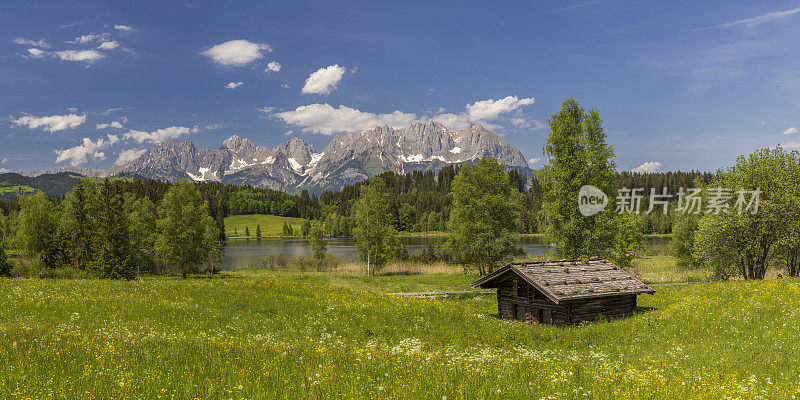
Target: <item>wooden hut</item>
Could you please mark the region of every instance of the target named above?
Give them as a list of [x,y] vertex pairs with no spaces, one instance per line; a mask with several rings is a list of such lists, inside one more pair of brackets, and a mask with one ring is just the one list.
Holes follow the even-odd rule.
[[637,295],[643,293],[654,294],[654,290],[607,260],[563,260],[556,261],[510,264],[472,283],[471,287],[497,288],[498,312],[499,318],[546,324],[576,324],[586,321],[593,321],[602,315],[606,318],[618,318],[630,315],[636,310]]

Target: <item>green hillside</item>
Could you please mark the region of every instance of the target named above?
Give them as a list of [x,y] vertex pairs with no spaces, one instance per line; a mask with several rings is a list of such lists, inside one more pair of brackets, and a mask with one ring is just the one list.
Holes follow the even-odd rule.
[[281,236],[284,222],[290,224],[298,236],[304,219],[300,218],[286,217],[271,215],[256,214],[254,215],[238,215],[226,217],[224,221],[225,225],[226,233],[228,237],[245,237],[245,227],[249,228],[251,237],[255,237],[256,226],[260,225],[262,236]]
[[7,194],[30,194],[35,193],[36,189],[26,185],[15,185],[10,183],[4,182],[0,182],[0,194],[4,195]]

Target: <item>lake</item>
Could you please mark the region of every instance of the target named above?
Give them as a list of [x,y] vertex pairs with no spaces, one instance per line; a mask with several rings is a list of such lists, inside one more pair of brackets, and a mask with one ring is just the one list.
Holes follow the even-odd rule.
[[[283,254],[288,257],[311,254],[307,239],[230,239],[223,260],[223,269],[238,269],[247,267],[252,259],[271,254]],[[357,261],[357,254],[354,239],[350,238],[328,238],[327,243],[327,251],[347,261]],[[530,256],[547,256],[553,248],[544,242],[540,236],[527,236],[518,238],[518,245]],[[424,249],[429,245],[440,245],[445,240],[442,236],[436,237],[402,237],[401,241],[408,249],[412,255]],[[668,244],[670,239],[666,237],[646,237],[647,245],[655,245]]]

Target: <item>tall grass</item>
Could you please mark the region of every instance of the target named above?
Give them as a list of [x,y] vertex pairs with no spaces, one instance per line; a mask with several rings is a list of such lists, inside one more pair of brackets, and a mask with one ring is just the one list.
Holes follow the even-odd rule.
[[[205,399],[301,399],[306,398],[393,399],[549,399],[789,399],[800,394],[800,312],[800,281],[793,279],[753,282],[734,282],[661,288],[655,296],[640,296],[640,312],[631,318],[576,327],[546,327],[496,320],[496,301],[490,296],[462,299],[429,300],[391,296],[376,291],[324,285],[305,278],[324,274],[265,272],[261,274],[243,272],[220,279],[145,279],[131,282],[0,279],[0,398]],[[369,283],[390,277],[360,277]]]

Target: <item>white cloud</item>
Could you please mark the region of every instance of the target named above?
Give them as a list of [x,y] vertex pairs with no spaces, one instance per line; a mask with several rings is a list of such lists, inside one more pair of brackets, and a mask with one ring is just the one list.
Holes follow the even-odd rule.
[[120,31],[127,32],[133,31],[133,28],[127,25],[115,25],[114,28],[115,29]]
[[764,23],[783,18],[788,17],[797,13],[800,12],[800,7],[782,11],[777,11],[750,18],[742,19],[714,26],[714,28],[723,28],[741,25],[752,27]]
[[112,128],[122,129],[124,127],[123,126],[120,122],[114,121],[110,123],[97,124],[95,129],[103,129],[111,127]]
[[530,122],[527,119],[523,118],[512,118],[508,121],[510,122],[514,125],[520,128],[526,128],[531,126]]
[[796,141],[790,141],[783,144],[778,144],[783,148],[789,150],[796,149],[800,149],[800,142]]
[[[397,110],[388,114],[374,114],[341,105],[336,109],[328,104],[310,104],[312,105],[301,106],[294,110],[273,114],[278,118],[289,124],[302,127],[303,132],[319,133],[329,135],[338,132],[357,132],[385,125],[398,127],[407,125],[418,119],[415,114],[401,112]],[[269,114],[272,110],[267,109]]]
[[76,166],[84,164],[91,158],[94,160],[105,160],[105,154],[102,150],[117,143],[119,139],[116,135],[107,135],[107,139],[99,138],[96,142],[88,138],[83,138],[83,144],[66,149],[54,150],[57,155],[56,161],[57,163],[69,161],[71,165]]
[[94,34],[87,34],[76,38],[72,43],[78,43],[83,44],[95,41],[100,39],[100,35]]
[[35,129],[41,127],[46,131],[53,132],[78,127],[86,121],[86,115],[67,114],[69,115],[57,115],[41,117],[38,117],[26,115],[12,121],[18,126],[26,126],[30,129]]
[[783,135],[788,135],[796,133],[798,133],[798,128],[793,126],[794,127],[787,128],[787,129],[783,131]]
[[116,161],[115,160],[115,165],[119,165],[127,163],[131,161],[135,160],[144,154],[148,150],[144,149],[137,149],[133,149],[125,150],[120,152]]
[[49,48],[49,46],[45,40],[46,39],[41,39],[37,41],[21,37],[19,37],[13,40],[16,44],[32,46],[44,48]]
[[45,51],[37,48],[29,48],[27,51],[30,57],[35,58],[42,58],[48,54],[49,53]]
[[237,82],[229,82],[226,86],[227,89],[235,89],[242,86],[243,84],[243,82],[239,81]]
[[103,42],[97,47],[98,49],[107,50],[115,49],[115,48],[119,47],[119,43],[116,41],[107,41]]
[[466,112],[469,117],[470,121],[490,120],[495,119],[501,114],[513,111],[523,106],[529,105],[534,103],[534,98],[524,98],[520,99],[515,96],[509,96],[498,100],[489,99],[475,102],[466,106]]
[[104,55],[95,50],[68,50],[64,51],[59,51],[55,53],[61,60],[72,61],[85,61],[91,63],[98,60],[103,58]]
[[337,64],[322,68],[311,74],[307,79],[304,86],[300,92],[304,94],[329,94],[336,89],[343,76],[346,71],[346,67],[342,67]]
[[227,66],[243,66],[263,57],[262,51],[272,52],[271,45],[260,43],[256,43],[241,39],[226,42],[216,45],[200,53],[206,56],[216,63]]
[[270,72],[279,72],[281,69],[281,64],[277,62],[273,61],[269,62],[265,71],[269,73]]
[[[503,114],[533,103],[533,98],[526,98],[520,99],[515,96],[509,96],[496,101],[491,99],[480,101],[467,105],[464,112],[458,113],[446,113],[442,108],[433,115],[420,117],[413,113],[408,113],[397,110],[388,114],[377,114],[365,112],[341,105],[337,109],[328,104],[313,104],[299,107],[292,111],[274,113],[274,108],[268,106],[258,110],[262,113],[279,118],[288,124],[302,127],[304,132],[320,133],[328,135],[338,132],[355,132],[386,125],[393,126],[404,126],[423,119],[429,119],[440,123],[449,129],[456,130],[464,129],[474,123],[480,123],[489,129],[496,129],[501,126],[488,122],[500,120]],[[535,120],[524,122],[534,129],[540,129],[546,126]]]
[[631,172],[638,173],[651,173],[656,172],[661,169],[662,163],[655,161],[646,162],[637,167],[632,169]]
[[470,122],[468,116],[464,113],[457,114],[453,113],[437,113],[431,117],[431,120],[440,123],[449,129],[456,130],[460,130],[470,126]]
[[[504,98],[497,100],[490,99],[478,101],[474,103],[466,105],[464,112],[458,113],[445,113],[440,109],[431,119],[444,125],[450,129],[460,130],[467,127],[474,123],[482,123],[488,128],[493,129],[499,126],[487,122],[499,119],[501,115],[534,103],[534,98],[524,98],[520,99],[516,96],[508,96]],[[532,126],[536,129],[540,129],[544,126],[539,122],[534,120],[533,125],[522,117],[512,118],[509,122],[521,128],[531,127]]]
[[102,112],[103,115],[108,116],[113,112],[123,110],[123,108],[110,108],[103,111]]
[[529,120],[525,118],[512,118],[508,120],[510,123],[519,128],[530,128],[533,130],[537,130],[544,129],[548,127],[548,125],[541,122],[537,120]]
[[541,160],[541,158],[532,158],[527,161],[530,167],[540,162]]
[[199,131],[199,127],[190,128],[186,127],[172,126],[174,127],[163,128],[149,132],[143,131],[131,130],[123,135],[125,139],[131,139],[139,143],[149,142],[154,143],[159,143],[191,133],[195,133]]

